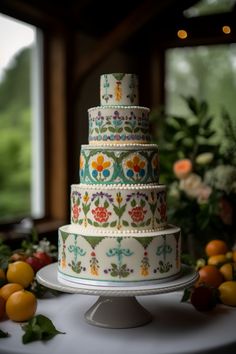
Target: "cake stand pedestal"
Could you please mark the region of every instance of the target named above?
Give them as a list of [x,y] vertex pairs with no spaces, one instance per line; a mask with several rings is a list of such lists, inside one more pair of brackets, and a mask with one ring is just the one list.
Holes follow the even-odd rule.
[[63,292],[99,296],[98,300],[96,302],[85,314],[85,319],[89,324],[101,327],[112,328],[128,328],[141,326],[149,323],[152,319],[152,315],[137,301],[136,296],[160,294],[176,291],[190,286],[194,284],[198,278],[198,273],[192,268],[183,265],[181,271],[179,278],[164,282],[148,282],[143,285],[138,285],[132,286],[128,285],[124,286],[101,286],[90,285],[59,282],[57,275],[57,263],[53,263],[45,267],[38,271],[36,276],[39,283],[49,288]]

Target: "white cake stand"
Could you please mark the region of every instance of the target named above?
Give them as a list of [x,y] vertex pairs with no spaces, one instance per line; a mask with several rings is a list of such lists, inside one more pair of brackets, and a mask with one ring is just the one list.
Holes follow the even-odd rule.
[[100,286],[80,284],[72,284],[68,285],[60,282],[57,277],[57,263],[53,263],[45,267],[38,271],[36,276],[39,283],[49,288],[63,292],[90,295],[98,295],[99,297],[95,304],[85,313],[85,318],[88,323],[92,325],[109,328],[128,328],[141,326],[148,323],[152,320],[152,316],[137,300],[135,296],[137,296],[160,294],[177,291],[190,286],[195,283],[198,278],[198,273],[192,268],[183,265],[179,277],[167,282],[152,282],[142,285],[114,287],[110,286]]

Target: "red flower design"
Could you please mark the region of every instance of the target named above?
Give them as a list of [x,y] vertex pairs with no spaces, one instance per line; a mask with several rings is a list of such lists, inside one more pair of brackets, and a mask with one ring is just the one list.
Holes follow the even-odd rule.
[[158,209],[159,212],[161,216],[161,219],[164,220],[166,219],[166,213],[167,207],[166,203],[162,203]]
[[76,222],[78,220],[80,211],[81,211],[81,207],[80,209],[77,204],[74,204],[72,208],[73,220]]
[[128,212],[134,222],[138,222],[143,221],[145,215],[147,211],[148,210],[144,210],[143,207],[139,206],[138,206],[136,207],[135,207],[131,210]]
[[92,214],[94,215],[95,220],[101,223],[103,222],[107,222],[109,218],[110,214],[111,216],[111,212],[109,212],[106,208],[102,207],[96,207],[96,208],[92,210]]

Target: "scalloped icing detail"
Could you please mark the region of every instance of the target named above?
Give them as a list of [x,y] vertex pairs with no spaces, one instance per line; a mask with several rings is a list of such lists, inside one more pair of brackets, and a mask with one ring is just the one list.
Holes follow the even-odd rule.
[[[158,150],[159,146],[157,144],[147,143],[143,144],[137,143],[139,144],[133,143],[127,143],[121,144],[120,142],[118,143],[105,143],[104,146],[105,149],[109,148],[112,149],[125,149],[129,150],[141,148],[146,150],[150,149],[154,149]],[[92,143],[95,145],[91,146],[91,144],[83,144],[81,145],[81,149],[96,149],[95,142]],[[98,145],[100,149],[101,148],[103,147],[102,142]]]
[[126,184],[117,184],[111,185],[113,184],[107,185],[87,184],[79,183],[81,184],[75,184],[71,185],[71,188],[88,189],[95,190],[93,189],[102,190],[102,189],[109,190],[134,190],[139,190],[137,191],[144,190],[151,190],[153,189],[166,190],[166,185],[156,184],[147,184],[149,185],[139,184],[134,185]]
[[124,110],[133,109],[138,109],[147,110],[145,111],[150,112],[150,108],[142,106],[134,106],[128,105],[130,106],[120,105],[105,105],[101,106],[98,106],[89,108],[88,111],[89,112],[91,112],[98,109],[126,109]]

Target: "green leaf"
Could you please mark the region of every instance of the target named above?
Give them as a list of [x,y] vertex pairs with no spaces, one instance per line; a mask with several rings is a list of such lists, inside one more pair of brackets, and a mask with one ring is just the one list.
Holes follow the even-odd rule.
[[129,127],[125,127],[124,130],[129,133],[132,133],[132,129]]
[[140,206],[143,207],[147,204],[146,203],[143,199],[140,201]]
[[94,203],[97,208],[99,205],[99,198],[94,202],[96,203]]
[[104,208],[108,208],[109,206],[109,204],[106,199],[104,203]]
[[134,207],[136,206],[136,201],[133,199],[131,202],[131,206]]
[[124,226],[129,226],[129,224],[126,220],[122,220],[123,227]]
[[111,127],[108,127],[108,129],[110,132],[115,133],[115,128]]
[[4,338],[9,337],[9,333],[7,332],[5,332],[0,329],[0,338]]
[[117,221],[114,221],[110,223],[110,227],[115,227],[117,225]]
[[39,314],[39,315],[34,316],[31,320],[24,325],[23,324],[22,329],[25,333],[22,338],[23,345],[33,341],[42,340],[48,340],[54,337],[55,335],[60,334],[65,334],[65,332],[58,331],[50,319],[43,315]]

